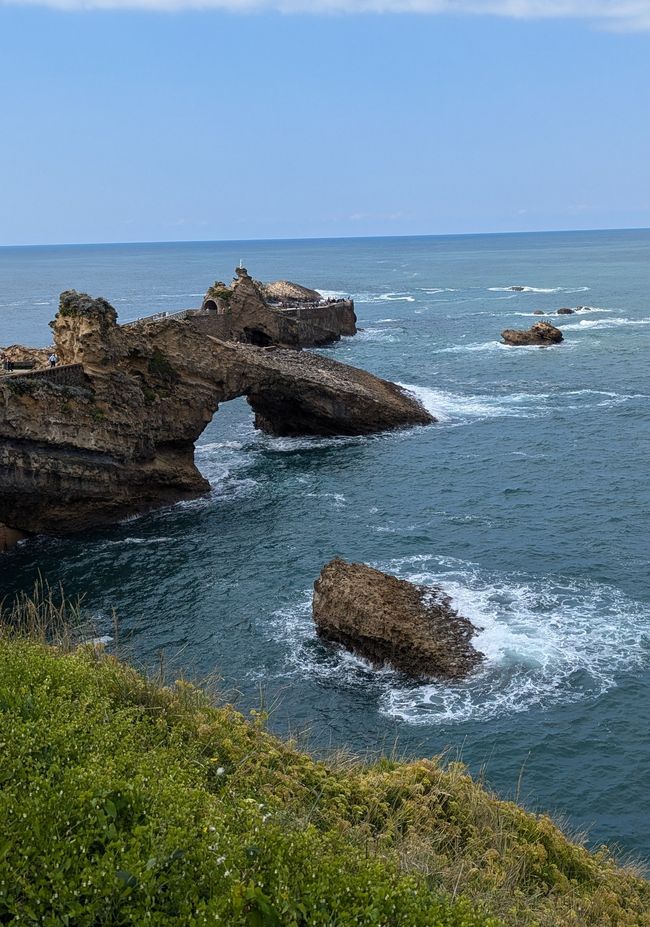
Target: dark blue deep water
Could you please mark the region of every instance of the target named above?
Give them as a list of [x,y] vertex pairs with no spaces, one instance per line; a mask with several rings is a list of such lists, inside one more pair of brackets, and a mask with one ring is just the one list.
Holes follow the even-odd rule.
[[[244,400],[224,405],[201,438],[196,459],[213,486],[210,496],[76,538],[30,542],[0,560],[1,593],[31,586],[38,571],[73,595],[82,591],[104,634],[111,635],[110,609],[119,614],[123,645],[132,659],[150,665],[163,650],[166,662],[194,677],[217,671],[243,710],[259,704],[261,692],[276,730],[308,730],[313,747],[346,745],[357,751],[397,750],[408,755],[436,754],[449,746],[504,795],[513,795],[521,778],[521,798],[588,831],[592,843],[607,841],[650,860],[650,579],[649,484],[650,231],[317,241],[103,246],[0,249],[0,343],[46,344],[59,290],[72,287],[109,298],[124,321],[154,311],[195,305],[214,278],[228,279],[240,259],[261,279],[291,278],[324,291],[353,293],[363,332],[327,350],[329,355],[408,385],[440,420],[432,427],[367,439],[315,440],[271,439],[255,432]],[[452,594],[461,612],[484,629],[476,644],[489,657],[476,678],[459,684],[415,685],[391,671],[378,672],[317,642],[310,620],[310,590],[323,564],[338,553],[420,582],[441,584]],[[586,305],[590,310],[558,319],[567,340],[551,349],[507,348],[498,342],[503,327],[529,327],[534,309],[552,310]]]

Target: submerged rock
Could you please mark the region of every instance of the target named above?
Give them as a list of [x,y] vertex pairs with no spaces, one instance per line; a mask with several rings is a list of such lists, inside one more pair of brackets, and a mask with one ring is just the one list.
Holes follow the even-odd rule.
[[467,676],[485,659],[472,645],[471,640],[478,629],[453,609],[449,598],[441,589],[415,585],[362,564],[352,563],[336,558],[326,565],[314,585],[313,616],[319,637],[339,644],[378,665],[388,663],[397,669],[417,678],[461,678]]
[[563,341],[563,335],[560,329],[547,322],[537,322],[528,330],[519,330],[509,329],[502,331],[501,336],[506,344],[518,346],[534,345],[541,346],[546,346],[559,343]]
[[518,285],[515,285],[508,288],[510,291],[517,292],[524,292],[526,289],[526,287]]

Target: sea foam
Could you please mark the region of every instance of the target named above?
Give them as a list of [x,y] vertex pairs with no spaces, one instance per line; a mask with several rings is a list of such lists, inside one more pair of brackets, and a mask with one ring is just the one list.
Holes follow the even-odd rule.
[[373,698],[382,714],[413,724],[450,724],[485,719],[594,698],[613,688],[624,674],[639,671],[650,663],[649,639],[650,605],[632,600],[613,587],[573,577],[527,575],[491,572],[464,561],[427,555],[417,555],[372,565],[424,586],[440,586],[451,596],[454,607],[480,630],[473,642],[486,658],[478,672],[464,681],[414,682],[386,665],[378,671],[366,661],[343,650],[318,643],[310,614],[311,589],[293,607],[276,610],[269,624],[272,636],[286,645],[286,662],[279,670],[279,676],[317,678],[347,689],[360,689]]

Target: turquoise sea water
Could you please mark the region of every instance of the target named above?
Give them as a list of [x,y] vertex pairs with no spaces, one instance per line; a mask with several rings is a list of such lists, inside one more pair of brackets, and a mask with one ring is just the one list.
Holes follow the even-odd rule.
[[[346,745],[358,751],[396,749],[408,755],[431,755],[451,746],[497,790],[566,817],[595,843],[608,840],[650,861],[650,576],[650,415],[650,231],[386,239],[0,249],[0,343],[46,344],[59,290],[72,287],[109,298],[124,321],[151,312],[195,305],[214,278],[228,279],[240,259],[261,279],[289,278],[328,292],[352,293],[363,332],[327,350],[327,354],[410,386],[440,421],[428,428],[362,439],[272,439],[253,431],[250,409],[242,399],[222,406],[200,440],[196,461],[213,486],[210,496],[67,540],[39,539],[0,559],[1,594],[30,586],[38,570],[72,594],[83,591],[104,635],[112,635],[111,608],[118,610],[124,652],[149,665],[163,649],[167,663],[195,677],[217,671],[243,710],[258,705],[261,690],[275,730],[308,730],[314,747]],[[391,671],[378,671],[317,641],[310,622],[310,589],[323,564],[336,554],[449,590],[461,612],[483,629],[476,643],[489,657],[476,677],[463,683],[418,685]],[[567,339],[556,349],[508,348],[498,342],[503,327],[529,327],[534,309],[591,306],[591,311],[556,319]],[[512,284],[529,287],[523,294],[507,291]]]

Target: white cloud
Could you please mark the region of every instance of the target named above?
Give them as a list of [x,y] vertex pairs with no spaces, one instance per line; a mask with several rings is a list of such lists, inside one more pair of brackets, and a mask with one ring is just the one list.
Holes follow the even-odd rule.
[[0,0],[0,4],[42,5],[64,9],[126,9],[161,10],[212,9],[243,13],[271,11],[286,13],[380,13],[454,14],[488,15],[520,19],[582,19],[602,24],[613,29],[635,31],[650,29],[650,0]]

